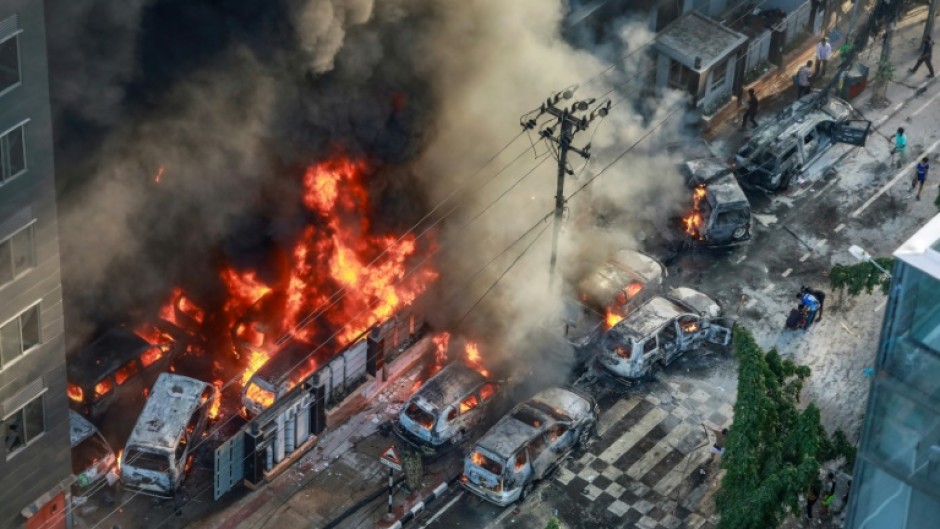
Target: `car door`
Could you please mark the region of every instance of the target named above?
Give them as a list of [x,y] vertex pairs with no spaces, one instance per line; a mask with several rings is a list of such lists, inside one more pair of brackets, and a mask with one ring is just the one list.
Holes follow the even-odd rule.
[[550,445],[543,434],[539,434],[532,439],[528,445],[528,451],[529,461],[532,468],[532,475],[534,479],[541,479],[554,461],[554,453],[551,449]]
[[708,343],[725,347],[730,346],[733,336],[734,320],[727,318],[717,318],[709,320],[704,320],[703,325],[704,340]]
[[683,353],[700,347],[706,338],[702,332],[703,326],[701,318],[695,315],[689,314],[685,314],[677,318],[676,322],[678,327],[679,337],[679,347],[672,357],[667,359],[667,363],[671,362],[676,357]]
[[872,123],[867,120],[848,120],[834,125],[832,129],[832,141],[836,143],[842,143],[857,146],[864,146],[870,131]]

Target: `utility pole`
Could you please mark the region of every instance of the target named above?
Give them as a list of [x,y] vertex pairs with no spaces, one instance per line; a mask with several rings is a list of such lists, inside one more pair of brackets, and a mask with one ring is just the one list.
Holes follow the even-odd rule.
[[922,41],[926,40],[927,38],[932,36],[934,25],[938,4],[940,4],[940,0],[931,0],[929,7],[923,36]]
[[[529,120],[524,117],[520,124],[524,130],[534,129],[540,116],[548,114],[555,118],[554,123],[539,130],[541,138],[557,145],[556,157],[557,163],[557,176],[552,247],[550,262],[550,288],[554,283],[558,244],[565,206],[564,185],[566,176],[574,174],[567,164],[568,151],[573,151],[586,160],[590,158],[590,143],[580,150],[572,145],[575,134],[588,129],[591,122],[597,117],[605,117],[611,105],[610,100],[597,106],[587,115],[578,115],[587,111],[595,100],[591,98],[575,102],[569,107],[557,107],[559,101],[572,99],[576,85],[563,90],[546,100]],[[555,128],[559,130],[556,138]]]

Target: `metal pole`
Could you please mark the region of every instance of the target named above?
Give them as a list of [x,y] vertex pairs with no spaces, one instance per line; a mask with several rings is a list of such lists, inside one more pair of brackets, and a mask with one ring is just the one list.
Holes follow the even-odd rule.
[[565,176],[567,169],[567,154],[570,143],[570,135],[571,125],[568,113],[566,109],[561,116],[561,130],[559,138],[559,151],[557,175],[557,183],[552,244],[550,263],[550,279],[549,287],[553,286],[554,283],[558,243],[563,216],[565,202],[564,197],[564,186]]
[[393,511],[393,470],[390,466],[388,473],[388,514],[391,515]]
[[927,37],[931,37],[933,31],[935,18],[936,16],[938,4],[940,4],[940,0],[932,0],[929,6],[927,18],[923,35],[922,41],[927,39]]

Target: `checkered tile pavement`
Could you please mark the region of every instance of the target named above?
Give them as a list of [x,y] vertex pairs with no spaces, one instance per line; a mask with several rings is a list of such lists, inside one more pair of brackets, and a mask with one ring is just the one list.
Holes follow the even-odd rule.
[[720,389],[691,379],[670,378],[662,381],[663,398],[648,394],[619,400],[602,413],[598,439],[581,458],[558,470],[551,484],[577,504],[590,510],[591,526],[618,527],[648,529],[712,529],[716,522],[712,497],[717,489],[717,467],[711,468],[706,476],[699,472],[710,456],[710,448],[714,440],[713,434],[707,434],[701,422],[706,421],[718,427],[727,427],[731,424],[733,396]]

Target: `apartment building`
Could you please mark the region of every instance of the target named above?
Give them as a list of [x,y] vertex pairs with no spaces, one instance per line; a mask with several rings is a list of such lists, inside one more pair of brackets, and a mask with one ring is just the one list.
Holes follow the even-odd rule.
[[56,529],[66,527],[71,471],[63,319],[51,120],[43,0],[5,0],[0,3],[0,440],[0,528]]

